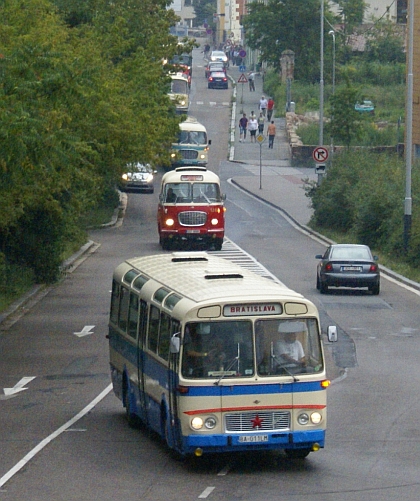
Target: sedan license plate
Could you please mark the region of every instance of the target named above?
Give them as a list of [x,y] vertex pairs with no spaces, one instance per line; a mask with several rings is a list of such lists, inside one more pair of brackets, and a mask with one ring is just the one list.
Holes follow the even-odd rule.
[[342,266],[341,269],[343,271],[351,271],[362,272],[362,267],[360,266]]
[[268,442],[268,435],[252,435],[250,436],[240,436],[239,439],[239,443],[251,443]]

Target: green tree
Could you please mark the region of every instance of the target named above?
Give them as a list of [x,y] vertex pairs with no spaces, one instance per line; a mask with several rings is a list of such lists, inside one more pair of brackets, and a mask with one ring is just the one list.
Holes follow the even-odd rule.
[[202,25],[207,22],[209,25],[213,23],[213,14],[217,12],[217,0],[196,0],[193,5],[196,17],[194,20],[195,25],[198,26]]
[[387,19],[382,19],[376,21],[372,29],[366,32],[365,36],[367,40],[364,54],[366,59],[371,62],[378,61],[382,63],[405,63],[406,57],[404,50],[404,35],[401,31],[398,25]]
[[362,24],[365,12],[367,7],[367,3],[363,0],[339,0],[335,2],[339,5],[339,13],[342,20],[343,26],[343,30],[344,34],[351,34],[358,25]]
[[[320,0],[270,0],[266,3],[254,1],[248,4],[248,14],[243,20],[246,42],[251,49],[259,49],[262,60],[267,62],[275,68],[280,70],[280,61],[281,53],[285,50],[292,50],[295,54],[295,78],[314,82],[319,80],[320,38]],[[333,23],[335,19],[327,8],[324,15]],[[329,32],[325,27],[325,36]]]
[[326,125],[326,130],[336,141],[341,142],[348,148],[355,141],[360,140],[363,130],[364,121],[361,114],[355,110],[355,103],[360,100],[360,92],[350,84],[349,79],[346,79],[346,85],[337,89],[334,95],[330,99],[332,117],[330,123]]

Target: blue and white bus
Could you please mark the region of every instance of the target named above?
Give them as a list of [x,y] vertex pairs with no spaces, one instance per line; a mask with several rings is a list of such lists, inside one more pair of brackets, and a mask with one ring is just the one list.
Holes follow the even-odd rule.
[[166,439],[168,447],[183,455],[259,450],[284,450],[291,458],[304,458],[311,452],[324,447],[327,418],[326,390],[329,384],[326,373],[318,311],[312,302],[281,284],[256,274],[220,257],[203,252],[176,252],[129,259],[114,270],[109,328],[110,367],[114,392],[123,403],[130,425],[139,420]]

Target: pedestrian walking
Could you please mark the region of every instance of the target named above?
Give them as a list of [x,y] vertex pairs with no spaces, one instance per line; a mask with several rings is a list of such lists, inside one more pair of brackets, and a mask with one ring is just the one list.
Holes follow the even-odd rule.
[[248,118],[247,118],[245,113],[243,113],[243,115],[239,121],[240,139],[239,141],[241,142],[246,140],[246,136],[248,124]]
[[259,108],[261,112],[262,112],[264,116],[266,115],[266,111],[268,103],[267,99],[263,96],[262,96],[259,102]]
[[249,89],[250,92],[255,92],[255,74],[252,70],[248,75]]
[[273,146],[276,133],[276,128],[273,120],[267,127],[267,134],[269,139],[269,143],[268,147],[273,150]]
[[271,96],[269,97],[267,105],[267,119],[270,123],[273,114],[275,103]]
[[258,124],[258,132],[263,135],[265,122],[265,117],[264,117],[262,112],[261,111],[260,115],[257,120]]
[[255,116],[255,114],[253,117],[252,115],[248,121],[248,129],[250,133],[250,142],[256,142],[256,133],[258,129],[258,122]]

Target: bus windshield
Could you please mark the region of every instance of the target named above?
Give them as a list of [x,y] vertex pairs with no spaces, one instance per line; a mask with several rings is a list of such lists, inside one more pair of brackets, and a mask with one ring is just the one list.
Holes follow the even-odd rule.
[[198,183],[169,183],[165,185],[164,200],[168,203],[216,203],[214,202],[221,203],[222,200],[220,192],[220,186],[216,183],[209,183],[202,182]]
[[202,131],[191,131],[181,130],[179,136],[178,142],[181,144],[190,144],[203,145],[207,145],[207,136],[206,132]]
[[253,325],[251,321],[193,322],[186,324],[183,346],[182,375],[187,378],[197,378],[202,379],[218,377],[228,378],[254,376],[256,370],[259,376],[265,377],[279,375],[289,375],[315,373],[323,370],[322,356],[316,319],[278,320],[256,320],[255,325],[255,343],[253,339]]
[[178,79],[172,79],[171,84],[171,92],[175,94],[188,94],[188,83],[186,80],[182,79],[176,80]]

